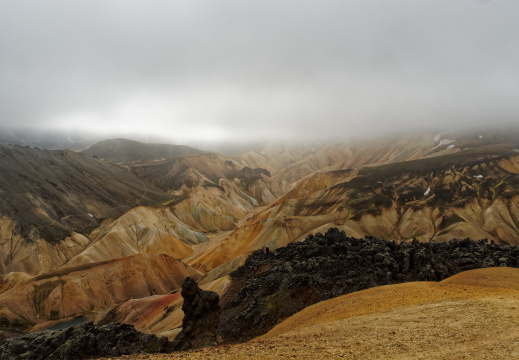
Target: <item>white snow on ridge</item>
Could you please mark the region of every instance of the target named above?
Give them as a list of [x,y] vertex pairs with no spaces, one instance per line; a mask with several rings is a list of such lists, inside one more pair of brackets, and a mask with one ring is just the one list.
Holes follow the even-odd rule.
[[476,175],[472,177],[479,179],[482,179],[484,177],[481,175]]
[[455,139],[452,140],[448,139],[443,139],[441,140],[439,145],[445,145],[450,144],[456,141]]
[[451,149],[456,145],[451,144],[453,145],[449,145],[447,148],[447,149]]
[[430,185],[425,192],[424,195],[424,196],[428,196],[430,192],[431,188],[430,189]]
[[433,148],[433,150],[434,150],[439,147],[444,145],[448,145],[453,143],[457,140],[455,139],[442,139],[438,145]]

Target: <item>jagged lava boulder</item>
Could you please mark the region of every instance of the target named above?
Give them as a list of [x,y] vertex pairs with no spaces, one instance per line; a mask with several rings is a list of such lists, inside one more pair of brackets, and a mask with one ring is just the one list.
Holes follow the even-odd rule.
[[132,325],[115,323],[99,326],[87,323],[75,327],[56,331],[44,331],[24,336],[7,339],[0,345],[0,360],[24,359],[39,360],[73,360],[117,356],[136,353],[149,353],[164,352],[167,348],[168,343],[166,338],[142,333],[135,330]]
[[463,271],[479,268],[500,266],[519,267],[519,247],[489,243],[485,240],[473,241],[468,239],[439,243],[421,243],[415,240],[399,244],[371,237],[360,239],[347,237],[343,231],[333,228],[323,235],[319,233],[314,236],[308,236],[303,242],[293,242],[286,246],[273,251],[258,250],[252,253],[243,265],[231,274],[232,284],[221,300],[222,313],[219,332],[224,342],[244,341],[265,333],[281,321],[308,306],[317,302],[349,293],[377,286],[413,281],[439,281]]
[[192,277],[187,277],[182,284],[182,290],[181,294],[184,300],[182,308],[184,312],[183,329],[177,336],[170,347],[171,351],[179,351],[191,349],[196,349],[216,344],[218,340],[218,328],[220,320],[220,312],[219,297],[217,293],[200,289],[196,281]]

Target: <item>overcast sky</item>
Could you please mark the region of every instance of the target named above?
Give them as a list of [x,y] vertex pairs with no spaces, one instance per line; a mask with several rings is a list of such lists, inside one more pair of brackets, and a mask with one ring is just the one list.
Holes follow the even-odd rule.
[[506,122],[519,123],[519,0],[357,0],[320,1],[294,0],[229,1],[85,0],[0,0],[0,125],[8,125],[97,131],[107,133],[136,133],[158,135],[177,141],[264,138],[344,137],[364,133],[414,129],[424,127],[450,128],[454,125],[473,126]]

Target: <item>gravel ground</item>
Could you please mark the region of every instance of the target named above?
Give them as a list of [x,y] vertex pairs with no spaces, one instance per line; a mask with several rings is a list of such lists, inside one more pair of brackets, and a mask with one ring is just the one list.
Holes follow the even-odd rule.
[[[484,359],[519,359],[519,296],[518,283],[503,287],[482,286],[472,281],[471,286],[450,281],[452,283],[412,283],[375,288],[334,299],[311,306],[286,321],[261,338],[242,344],[217,346],[199,350],[169,354],[124,356],[116,359],[242,359],[246,358],[269,359]],[[494,277],[502,277],[502,273],[496,273],[485,282],[492,282]]]

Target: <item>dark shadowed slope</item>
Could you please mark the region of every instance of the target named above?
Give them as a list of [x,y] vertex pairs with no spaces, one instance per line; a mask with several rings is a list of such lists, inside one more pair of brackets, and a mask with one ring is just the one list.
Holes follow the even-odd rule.
[[116,163],[137,163],[172,159],[186,155],[204,153],[204,151],[184,145],[160,144],[146,143],[120,138],[100,141],[89,148],[83,151],[84,155],[95,156],[106,161]]
[[62,244],[59,254],[45,266],[45,257],[32,261],[24,248],[29,245],[34,256],[41,252],[47,253],[74,232],[85,233],[99,224],[99,219],[118,215],[138,205],[151,205],[160,203],[170,198],[167,194],[131,174],[124,168],[69,151],[50,151],[18,146],[1,145],[0,150],[0,248],[2,256],[0,263],[0,271],[35,271],[24,266],[17,267],[14,263],[20,260],[34,267],[47,266],[55,260],[66,258],[65,250],[81,251],[73,248],[73,244]]

